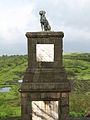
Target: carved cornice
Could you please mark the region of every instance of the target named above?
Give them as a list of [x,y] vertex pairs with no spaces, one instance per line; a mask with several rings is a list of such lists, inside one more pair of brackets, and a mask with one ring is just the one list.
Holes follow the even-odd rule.
[[44,38],[55,37],[59,37],[63,38],[64,37],[64,33],[62,32],[53,32],[50,31],[46,32],[28,32],[25,34],[27,38]]
[[65,82],[61,83],[63,82],[59,83],[22,83],[21,88],[21,92],[25,91],[28,92],[26,91],[35,92],[41,92],[39,91],[48,92],[67,92],[65,91],[70,92],[71,88],[70,87],[70,83],[68,82],[63,83]]

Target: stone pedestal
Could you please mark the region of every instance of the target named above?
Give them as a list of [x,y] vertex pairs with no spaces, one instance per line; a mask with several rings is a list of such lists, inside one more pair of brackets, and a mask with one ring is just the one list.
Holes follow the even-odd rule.
[[[45,103],[48,101],[58,101],[58,120],[69,120],[69,99],[70,85],[68,79],[67,81],[67,77],[65,69],[63,65],[62,58],[62,54],[63,48],[62,50],[63,45],[63,41],[64,33],[62,32],[27,32],[26,35],[28,42],[28,67],[25,73],[22,85],[21,86],[21,114],[22,120],[33,120],[32,117],[32,111],[33,113],[32,105],[32,101],[44,101]],[[39,44],[41,45],[46,44],[44,45],[50,44],[54,46],[54,59],[52,62],[52,60],[48,62],[44,61],[38,61],[37,56],[37,49],[36,49]],[[42,115],[40,119],[41,120],[43,120]],[[54,119],[53,117],[52,120]]]

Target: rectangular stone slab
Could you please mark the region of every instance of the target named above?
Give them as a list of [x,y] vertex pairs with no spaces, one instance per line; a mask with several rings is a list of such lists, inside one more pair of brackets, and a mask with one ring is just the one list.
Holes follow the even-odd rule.
[[63,83],[23,83],[21,87],[21,92],[25,91],[29,91],[33,92],[38,91],[38,92],[43,91],[70,91],[69,83],[67,82]]

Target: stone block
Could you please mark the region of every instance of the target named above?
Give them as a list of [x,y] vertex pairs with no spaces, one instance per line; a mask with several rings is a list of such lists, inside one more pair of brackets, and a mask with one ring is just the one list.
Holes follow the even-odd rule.
[[[24,81],[21,86],[21,110],[22,112],[21,117],[22,115],[22,120],[32,120],[32,101],[58,101],[58,112],[59,120],[69,120],[69,96],[68,92],[70,92],[70,86],[69,82],[67,78],[66,72],[63,66],[62,61],[62,52],[64,32],[50,32],[46,31],[48,32],[28,32],[27,31],[26,36],[28,40],[28,67],[25,73],[24,77]],[[54,61],[50,62],[45,62],[39,61],[38,62],[36,57],[37,53],[36,48],[37,44],[54,44]]]

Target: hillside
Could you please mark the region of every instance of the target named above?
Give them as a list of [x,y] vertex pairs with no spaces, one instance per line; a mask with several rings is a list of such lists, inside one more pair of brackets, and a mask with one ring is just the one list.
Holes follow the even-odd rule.
[[[90,81],[90,53],[74,53],[70,54],[65,54],[63,57],[63,62],[66,69],[68,79],[71,81],[72,91],[70,94],[70,115],[73,116],[84,116],[85,112],[89,110],[90,108],[90,102],[89,104],[90,96],[90,91],[89,87]],[[2,118],[7,117],[20,116],[21,112],[20,109],[20,93],[18,92],[19,86],[20,88],[20,83],[18,83],[18,79],[19,80],[23,79],[24,73],[27,67],[27,56],[25,55],[15,55],[13,56],[4,56],[0,57],[0,88],[6,87],[10,87],[10,92],[0,92],[0,117]]]

